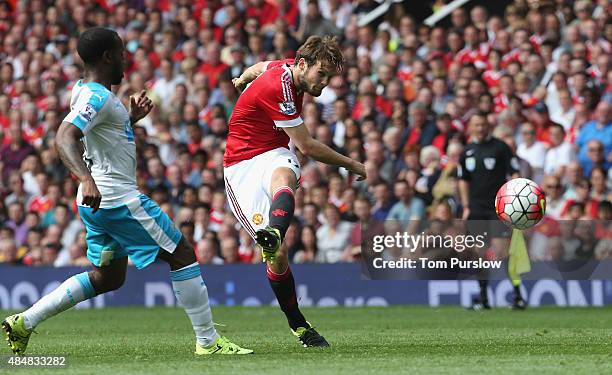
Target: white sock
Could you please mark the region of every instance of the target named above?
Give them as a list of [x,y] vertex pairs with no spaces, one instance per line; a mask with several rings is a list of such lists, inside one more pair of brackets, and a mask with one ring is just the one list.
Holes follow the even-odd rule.
[[198,344],[205,347],[209,346],[215,342],[218,336],[212,321],[212,313],[209,304],[207,289],[201,276],[199,265],[195,263],[192,265],[170,272],[173,288],[177,299],[180,306],[184,308],[192,324]]
[[93,297],[96,295],[95,291],[91,283],[87,272],[75,275],[66,280],[57,288],[50,293],[44,296],[31,307],[23,313],[25,320],[25,325],[27,329],[32,329],[45,320],[61,312],[66,310],[80,302]]

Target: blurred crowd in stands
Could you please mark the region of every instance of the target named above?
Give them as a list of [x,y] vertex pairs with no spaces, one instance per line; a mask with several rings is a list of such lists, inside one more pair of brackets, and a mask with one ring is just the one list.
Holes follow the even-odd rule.
[[[411,221],[462,217],[457,190],[456,165],[466,143],[470,141],[467,123],[475,111],[487,112],[493,135],[509,144],[520,159],[521,175],[539,183],[547,193],[547,223],[568,220],[580,232],[580,219],[612,220],[612,43],[612,4],[608,0],[511,1],[500,16],[491,14],[482,6],[459,8],[432,28],[414,19],[403,4],[394,4],[382,17],[364,26],[357,21],[380,4],[371,0],[143,0],[121,1],[106,0],[0,1],[0,262],[30,265],[87,265],[85,231],[75,208],[76,182],[64,168],[54,147],[54,136],[69,107],[71,87],[82,75],[82,65],[75,49],[79,33],[93,25],[111,27],[124,38],[130,61],[124,82],[114,91],[127,104],[130,96],[145,89],[156,108],[134,129],[138,155],[138,179],[140,191],[151,196],[173,219],[196,250],[199,262],[209,264],[257,262],[261,260],[248,233],[240,228],[228,207],[223,181],[222,160],[229,119],[239,94],[230,81],[255,62],[293,57],[301,42],[311,35],[338,35],[346,61],[343,74],[333,77],[319,98],[306,97],[302,117],[314,138],[351,157],[365,162],[368,178],[358,182],[344,171],[299,156],[302,167],[301,187],[296,196],[296,216],[285,238],[293,262],[349,262],[359,259],[362,232],[380,231],[384,219],[396,219],[408,225]],[[594,238],[576,236],[583,257],[612,258],[610,224]],[[578,255],[548,246],[534,257],[541,259],[573,259]],[[596,241],[609,241],[605,251],[594,252]],[[431,1],[433,10],[439,10],[447,1]],[[558,237],[567,236],[568,226],[562,227]]]

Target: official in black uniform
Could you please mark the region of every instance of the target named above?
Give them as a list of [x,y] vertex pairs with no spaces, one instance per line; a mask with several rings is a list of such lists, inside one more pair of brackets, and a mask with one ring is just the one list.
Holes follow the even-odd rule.
[[[491,246],[498,259],[507,258],[511,230],[499,220],[495,211],[495,196],[500,187],[511,178],[518,177],[518,161],[507,144],[502,141],[491,136],[491,125],[488,121],[485,113],[480,112],[473,115],[469,122],[470,143],[466,146],[460,158],[460,163],[458,170],[460,196],[463,207],[463,219],[473,221],[477,220],[481,221],[476,226],[480,232],[487,231],[487,237],[492,238]],[[488,276],[486,270],[481,270],[480,291],[480,299],[474,301],[473,309],[490,309],[487,293]],[[520,285],[514,288],[515,294],[513,308],[525,308],[525,303],[520,294]]]

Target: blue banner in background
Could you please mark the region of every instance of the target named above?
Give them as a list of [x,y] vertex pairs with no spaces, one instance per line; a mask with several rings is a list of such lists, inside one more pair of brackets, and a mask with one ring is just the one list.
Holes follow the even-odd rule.
[[[417,304],[435,306],[449,304],[469,306],[478,293],[478,283],[474,280],[446,280],[374,281],[361,279],[361,269],[359,264],[311,264],[307,265],[291,265],[295,276],[299,303],[303,306],[383,306],[399,304]],[[276,304],[275,298],[266,279],[265,266],[261,265],[244,265],[202,266],[202,274],[208,288],[212,304],[254,306]],[[129,266],[126,283],[120,290],[102,295],[81,303],[78,308],[100,308],[108,306],[175,306],[176,302],[169,277],[169,270],[166,265],[154,264],[141,271]],[[48,293],[69,277],[84,270],[76,267],[57,268],[2,266],[0,268],[0,308],[21,310],[28,307],[42,296]],[[538,280],[525,282],[523,293],[531,306],[549,305],[568,306],[600,306],[612,304],[612,281],[608,280]],[[512,297],[512,284],[507,280],[491,282],[489,292],[491,304],[499,307],[508,305]]]

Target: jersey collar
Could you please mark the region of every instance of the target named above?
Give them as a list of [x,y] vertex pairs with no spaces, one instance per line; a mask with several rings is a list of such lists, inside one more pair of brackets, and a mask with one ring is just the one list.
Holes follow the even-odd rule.
[[294,75],[293,77],[293,72],[290,65],[287,63],[285,63],[284,67],[289,71],[291,78],[292,85],[294,86],[294,90],[296,94],[296,95],[300,95],[300,93],[298,89],[295,84]]

